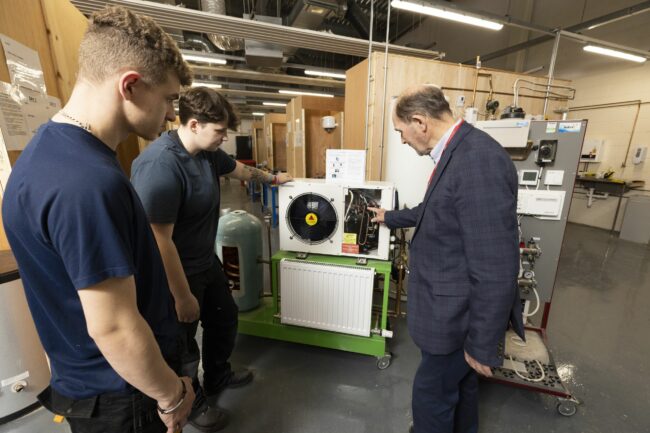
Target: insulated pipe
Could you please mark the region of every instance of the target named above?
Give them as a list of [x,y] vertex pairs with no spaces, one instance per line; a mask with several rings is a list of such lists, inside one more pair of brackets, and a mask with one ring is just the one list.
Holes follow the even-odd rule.
[[555,39],[549,68],[547,85],[546,90],[546,96],[544,102],[543,115],[545,119],[548,106],[549,96],[551,86],[553,79],[555,65],[561,36],[561,31],[556,31]]
[[364,12],[357,3],[356,1],[352,0],[348,0],[347,6],[348,6],[346,18],[361,37],[365,39],[370,37],[369,24],[368,19]]
[[368,133],[369,127],[368,123],[369,119],[370,86],[371,74],[371,56],[373,44],[373,40],[372,36],[373,32],[374,12],[374,0],[370,0],[370,6],[371,6],[369,39],[368,50],[368,67],[367,90],[366,106],[365,121],[365,130],[364,147],[367,158],[367,153],[369,148],[368,141]]
[[[388,50],[386,44],[386,51],[385,49],[384,56],[384,72],[383,95],[381,112],[382,114],[382,123],[381,130],[382,132],[380,146],[380,161],[379,180],[382,180],[383,174],[384,145],[385,135],[385,121],[386,119],[385,106],[387,95],[388,60]],[[387,45],[389,41],[390,20],[391,12],[391,3],[389,0],[388,5],[387,17],[386,32],[386,43]],[[393,115],[390,112],[389,115]]]
[[[207,33],[209,40],[217,47],[224,51],[236,51],[243,50],[245,47],[244,39],[226,36],[214,33]],[[226,15],[226,7],[225,0],[201,0],[200,3],[201,10],[210,13],[220,15]]]

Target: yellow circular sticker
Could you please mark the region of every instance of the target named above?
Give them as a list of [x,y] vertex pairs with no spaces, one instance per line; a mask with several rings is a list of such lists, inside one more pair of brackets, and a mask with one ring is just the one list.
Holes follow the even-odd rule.
[[312,213],[308,213],[305,218],[306,223],[310,226],[314,226],[318,222],[318,218],[316,214]]

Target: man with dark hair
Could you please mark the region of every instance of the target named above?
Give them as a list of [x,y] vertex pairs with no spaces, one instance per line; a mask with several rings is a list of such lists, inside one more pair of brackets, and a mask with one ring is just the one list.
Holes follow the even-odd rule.
[[[241,386],[250,382],[254,376],[250,370],[233,371],[228,361],[233,351],[237,331],[238,311],[229,289],[227,279],[214,250],[220,206],[220,176],[227,176],[237,179],[279,184],[292,180],[288,174],[273,175],[235,161],[218,147],[227,139],[227,129],[237,128],[239,120],[231,104],[220,93],[205,87],[196,87],[182,94],[179,101],[180,128],[164,134],[150,145],[132,164],[132,182],[143,203],[162,255],[178,318],[184,330],[184,342],[183,371],[193,378],[197,399],[190,423],[203,431],[216,431],[226,426],[228,421],[226,412],[217,407],[208,405],[203,396],[217,396],[224,388]],[[199,386],[198,367],[201,356],[195,338],[199,318],[203,328],[202,363],[204,372],[203,389]]]
[[523,338],[523,323],[517,283],[519,267],[518,231],[516,210],[517,188],[517,174],[511,159],[501,146],[488,135],[461,120],[455,121],[442,91],[437,86],[423,85],[405,91],[398,99],[393,116],[394,127],[401,135],[402,141],[410,146],[421,156],[429,155],[433,161],[434,167],[424,199],[416,208],[393,211],[374,209],[376,216],[373,220],[385,223],[390,228],[415,227],[410,248],[410,263],[408,309],[408,322],[410,334],[422,353],[422,359],[414,379],[412,402],[414,423],[412,429],[417,433],[476,433],[478,429],[478,374],[491,377],[491,368],[502,365],[505,332],[510,320],[519,335]]
[[170,365],[179,364],[178,329],[161,257],[140,201],[116,158],[115,147],[131,133],[153,140],[162,130],[166,120],[174,120],[173,101],[178,98],[180,86],[191,83],[191,75],[174,41],[151,19],[136,15],[123,8],[108,8],[93,14],[80,46],[78,78],[67,105],[37,132],[14,166],[3,199],[2,213],[7,236],[19,266],[29,306],[42,343],[50,361],[52,375],[50,386],[38,397],[46,408],[67,418],[72,432],[102,432],[119,433],[131,431],[170,433],[181,429],[191,409],[194,395],[189,377],[180,378]]

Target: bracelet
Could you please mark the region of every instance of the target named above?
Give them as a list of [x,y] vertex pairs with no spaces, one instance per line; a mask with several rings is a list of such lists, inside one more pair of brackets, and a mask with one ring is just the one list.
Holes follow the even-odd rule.
[[278,177],[279,176],[275,175],[274,174],[272,184],[275,185],[279,184],[278,183]]
[[166,409],[161,408],[157,403],[157,409],[159,413],[165,415],[170,414],[178,410],[183,403],[187,392],[186,386],[184,381],[181,379],[182,390],[180,399],[179,400],[173,407]]

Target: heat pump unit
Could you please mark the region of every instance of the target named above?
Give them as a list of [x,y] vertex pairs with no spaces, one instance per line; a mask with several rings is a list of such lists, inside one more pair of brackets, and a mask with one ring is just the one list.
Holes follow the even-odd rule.
[[295,181],[282,185],[279,190],[280,240],[280,250],[330,255],[354,256],[385,260],[389,259],[390,231],[386,226],[370,222],[374,214],[367,207],[379,207],[393,210],[394,185],[384,182],[366,182],[358,184],[334,183],[319,179],[296,179]]

